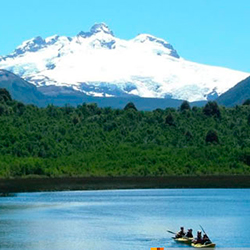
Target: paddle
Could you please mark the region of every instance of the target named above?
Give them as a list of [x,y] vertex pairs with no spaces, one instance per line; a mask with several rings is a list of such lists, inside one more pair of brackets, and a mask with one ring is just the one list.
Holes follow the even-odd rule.
[[199,225],[201,228],[204,234],[206,234],[208,239],[209,239],[209,242],[211,242],[211,241],[208,236],[204,229],[201,225]]
[[201,225],[199,225],[201,228],[203,232],[203,233],[207,235],[204,229]]
[[172,231],[168,230],[166,230],[167,232],[175,235],[176,233]]

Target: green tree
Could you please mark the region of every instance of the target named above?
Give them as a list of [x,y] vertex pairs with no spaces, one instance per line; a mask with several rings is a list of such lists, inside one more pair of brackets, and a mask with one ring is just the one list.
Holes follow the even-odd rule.
[[132,110],[130,109],[137,111],[137,109],[133,102],[129,102],[124,108],[124,110]]
[[175,120],[172,114],[173,113],[169,113],[166,117],[165,119],[165,123],[170,126],[175,126]]
[[207,133],[206,137],[205,141],[206,139],[206,143],[219,143],[219,140],[217,132],[213,130],[209,130]]
[[213,116],[219,118],[221,117],[221,113],[218,105],[215,101],[211,102],[213,101],[209,101],[205,106],[203,109],[203,113],[207,116]]
[[248,99],[244,101],[242,105],[250,105],[250,99]]
[[0,101],[5,101],[3,102],[10,101],[12,100],[10,93],[5,89],[3,88],[0,88]]
[[188,101],[183,101],[180,107],[180,111],[191,110],[191,109],[190,105]]

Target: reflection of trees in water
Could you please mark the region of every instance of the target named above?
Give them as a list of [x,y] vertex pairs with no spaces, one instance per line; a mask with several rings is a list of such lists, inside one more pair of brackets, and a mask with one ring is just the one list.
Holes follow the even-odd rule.
[[7,193],[0,193],[0,197],[14,197],[17,195],[13,193],[9,193],[5,192]]

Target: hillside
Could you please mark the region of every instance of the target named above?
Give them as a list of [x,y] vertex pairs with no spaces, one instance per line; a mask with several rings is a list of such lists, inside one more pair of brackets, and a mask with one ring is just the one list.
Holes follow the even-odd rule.
[[42,106],[46,105],[47,101],[46,102],[46,97],[39,91],[37,89],[34,85],[26,81],[14,74],[8,71],[0,69],[0,88],[6,88],[11,94],[13,98],[21,102],[38,105],[38,106]]
[[241,105],[245,100],[250,99],[250,77],[247,78],[240,82],[223,94],[216,100],[219,104],[224,105],[230,107],[237,105]]
[[64,107],[57,107],[50,105],[43,109],[32,105],[26,105],[12,100],[7,91],[1,89],[0,94],[0,177],[12,177],[38,175],[53,177],[68,176],[157,176],[180,175],[215,175],[250,174],[250,106],[245,105],[230,109],[218,107],[215,102],[210,102],[203,108],[194,107],[190,109],[189,103],[184,102],[178,110],[172,108],[162,109],[157,109],[153,111],[137,111],[135,106],[131,102],[123,110],[107,108],[100,108],[94,104],[82,104],[76,108],[68,106]]

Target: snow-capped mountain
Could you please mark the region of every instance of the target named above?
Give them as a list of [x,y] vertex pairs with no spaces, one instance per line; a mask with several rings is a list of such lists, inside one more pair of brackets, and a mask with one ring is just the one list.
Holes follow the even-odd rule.
[[191,101],[205,100],[215,98],[249,75],[248,73],[241,72],[220,67],[209,66],[191,62],[181,58],[173,46],[164,40],[148,34],[141,34],[130,40],[125,40],[115,37],[113,33],[105,23],[95,24],[88,33],[82,31],[74,37],[59,36],[57,35],[44,39],[39,36],[30,40],[23,42],[12,54],[0,57],[0,68],[8,70],[18,75],[39,87],[52,85],[59,86],[66,86],[93,96],[127,96],[132,95],[146,97],[184,99]]

